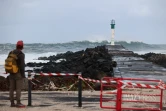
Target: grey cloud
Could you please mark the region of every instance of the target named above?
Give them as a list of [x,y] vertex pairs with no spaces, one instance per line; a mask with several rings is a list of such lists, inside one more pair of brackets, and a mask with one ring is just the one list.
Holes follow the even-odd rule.
[[[18,39],[23,39],[28,42],[64,42],[88,39],[88,40],[101,39],[99,40],[105,39],[110,40],[110,20],[115,18],[116,22],[116,37],[118,41],[123,39],[128,40],[138,40],[149,43],[153,43],[157,41],[159,43],[164,42],[166,32],[162,29],[166,28],[165,18],[166,20],[165,7],[165,1],[163,0],[115,0],[103,0],[105,1],[97,0],[0,0],[0,38],[4,38],[2,42],[11,42]],[[156,35],[159,35],[162,41],[157,40]],[[153,37],[155,40],[148,40]]]

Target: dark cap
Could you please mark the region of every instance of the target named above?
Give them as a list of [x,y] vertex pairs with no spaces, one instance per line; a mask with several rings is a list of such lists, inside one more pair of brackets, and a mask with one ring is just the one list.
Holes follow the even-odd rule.
[[23,41],[21,40],[17,42],[17,46],[23,46]]
[[17,48],[22,49],[23,47],[23,41],[21,40],[19,40],[16,45]]

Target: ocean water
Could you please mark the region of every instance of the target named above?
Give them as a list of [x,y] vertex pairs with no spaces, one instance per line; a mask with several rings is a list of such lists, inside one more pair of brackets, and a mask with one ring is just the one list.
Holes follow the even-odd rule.
[[[68,51],[73,51],[73,52],[81,50],[85,50],[87,48],[94,48],[94,47],[103,45],[108,44],[108,41],[95,42],[85,41],[73,41],[75,42],[61,43],[55,43],[49,44],[37,43],[27,44],[25,43],[23,51],[25,54],[25,61],[26,63],[31,62],[48,62],[46,61],[37,60],[39,56],[40,57],[47,57],[53,55],[59,54],[60,53],[64,53]],[[150,52],[166,54],[166,45],[160,44],[159,45],[147,44],[140,42],[133,42],[129,43],[124,41],[119,41],[121,42],[115,42],[115,44],[121,44],[126,48],[135,52],[135,53],[142,54],[148,53]],[[11,50],[15,49],[15,44],[12,44],[8,43],[6,44],[0,44],[0,75],[6,76],[8,76],[3,74],[4,72],[4,61],[8,54]],[[27,66],[26,69],[28,69]]]

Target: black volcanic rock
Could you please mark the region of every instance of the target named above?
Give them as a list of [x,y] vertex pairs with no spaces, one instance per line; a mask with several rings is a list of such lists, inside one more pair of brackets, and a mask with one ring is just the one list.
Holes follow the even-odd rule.
[[151,53],[147,53],[143,55],[140,55],[140,57],[144,58],[144,59],[152,62],[162,66],[166,68],[166,54],[162,54],[158,53],[159,54],[155,53],[149,52]]
[[[40,69],[34,69],[34,72],[39,73],[39,72],[50,73],[66,72],[67,73],[77,73],[81,72],[83,77],[88,77],[94,79],[100,79],[104,76],[113,76],[112,74],[113,70],[113,66],[116,66],[116,62],[114,61],[112,61],[112,57],[109,53],[108,55],[108,50],[104,47],[106,46],[98,46],[94,48],[87,48],[85,51],[83,50],[75,52],[68,51],[65,53],[63,53],[47,57],[40,57],[37,59],[42,60],[49,60],[49,62],[45,63],[27,63],[27,66],[34,67],[39,66],[37,67],[42,66],[42,68]],[[61,60],[60,62],[56,62],[57,60]]]

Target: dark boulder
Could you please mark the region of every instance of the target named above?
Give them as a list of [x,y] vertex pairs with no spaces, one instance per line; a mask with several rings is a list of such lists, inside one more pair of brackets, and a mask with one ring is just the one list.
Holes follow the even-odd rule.
[[[112,61],[112,57],[109,53],[108,55],[108,50],[104,47],[106,46],[98,46],[94,48],[88,48],[85,50],[83,50],[75,52],[68,51],[65,53],[63,53],[47,57],[40,57],[37,59],[42,60],[49,60],[49,62],[45,63],[27,63],[27,66],[34,67],[39,66],[42,68],[38,69],[34,69],[34,72],[39,73],[39,72],[50,73],[66,72],[71,73],[77,73],[81,72],[83,77],[86,77],[94,79],[100,79],[104,76],[113,76],[113,67],[116,67],[116,62],[114,61]],[[63,61],[58,62],[54,62],[61,59]]]
[[140,55],[140,57],[144,58],[146,60],[157,64],[162,66],[166,68],[166,54],[155,53],[149,52],[151,53],[147,53],[143,55]]

